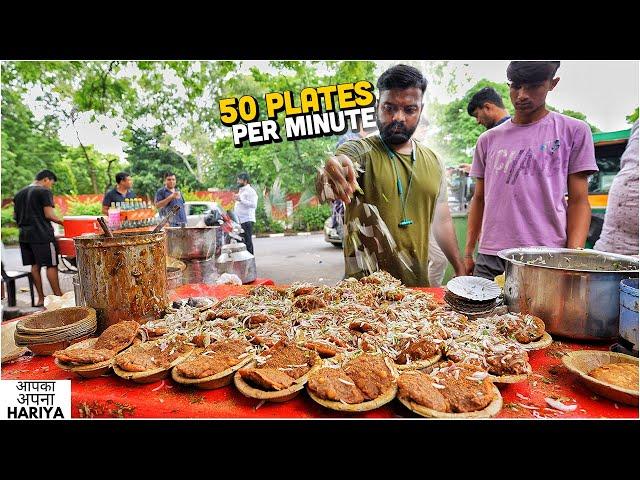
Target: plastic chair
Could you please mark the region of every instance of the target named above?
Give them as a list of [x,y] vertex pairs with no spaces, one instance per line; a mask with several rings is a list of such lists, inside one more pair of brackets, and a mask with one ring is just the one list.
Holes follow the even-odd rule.
[[31,272],[5,271],[3,261],[1,267],[2,282],[7,285],[8,306],[13,307],[17,305],[16,294],[16,288],[15,281],[20,278],[27,277],[29,284],[31,299],[31,306],[35,307],[33,278]]

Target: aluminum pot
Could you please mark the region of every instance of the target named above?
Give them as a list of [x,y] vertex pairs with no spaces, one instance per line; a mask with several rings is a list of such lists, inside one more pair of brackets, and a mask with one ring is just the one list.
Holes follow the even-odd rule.
[[239,242],[222,246],[222,252],[220,256],[216,261],[217,270],[220,274],[225,273],[234,274],[239,277],[243,284],[249,283],[253,281],[257,278],[255,259],[254,255],[247,251],[245,244]]
[[169,227],[165,229],[167,237],[167,252],[169,256],[182,260],[205,259],[213,257],[216,251],[216,231],[220,227]]
[[215,258],[210,258],[208,259],[197,259],[186,261],[185,260],[186,268],[183,272],[183,283],[188,284],[194,283],[213,284],[218,279],[219,275],[216,267]]
[[504,249],[497,254],[506,261],[504,293],[506,303],[510,311],[528,313],[538,316],[543,320],[549,333],[571,339],[595,341],[617,339],[619,328],[619,286],[622,279],[638,277],[638,258],[584,249],[575,249],[540,247]]

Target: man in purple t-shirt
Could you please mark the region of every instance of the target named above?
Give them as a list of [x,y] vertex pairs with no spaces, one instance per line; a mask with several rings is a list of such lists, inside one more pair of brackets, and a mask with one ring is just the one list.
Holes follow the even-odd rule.
[[[588,199],[588,175],[598,171],[590,127],[584,122],[546,109],[547,93],[553,90],[559,81],[555,75],[561,62],[541,61],[519,61],[508,64],[507,75],[510,85],[510,99],[516,110],[513,118],[483,133],[477,141],[470,175],[476,179],[476,187],[470,206],[465,257],[466,274],[492,279],[504,272],[505,262],[496,255],[498,251],[508,248],[535,246],[578,248],[584,246],[590,225],[591,211]],[[473,254],[480,236],[479,253],[474,263]]]

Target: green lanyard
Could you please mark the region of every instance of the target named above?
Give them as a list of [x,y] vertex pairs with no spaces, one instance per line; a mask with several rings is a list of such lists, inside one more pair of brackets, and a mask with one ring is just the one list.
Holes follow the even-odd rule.
[[402,218],[398,225],[401,228],[405,228],[414,223],[406,217],[406,204],[411,188],[413,176],[413,168],[415,164],[415,144],[412,142],[412,151],[411,153],[412,167],[409,178],[406,194],[404,193],[402,184],[399,175],[396,163],[399,157],[398,153],[389,148],[385,142],[381,139],[382,142],[386,149],[393,166],[396,178],[397,189],[401,200]]

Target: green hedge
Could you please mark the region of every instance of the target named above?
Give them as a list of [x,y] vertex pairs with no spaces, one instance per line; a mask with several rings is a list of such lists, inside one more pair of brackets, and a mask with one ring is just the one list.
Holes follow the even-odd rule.
[[71,200],[68,204],[69,207],[66,214],[71,216],[90,215],[102,215],[102,205],[100,202],[84,201],[76,200],[78,201]]
[[284,232],[284,228],[282,224],[269,218],[266,213],[262,197],[259,197],[258,204],[256,210],[256,221],[254,227],[254,234],[271,233],[280,233]]
[[1,223],[2,227],[13,227],[17,226],[13,217],[14,213],[13,205],[10,205],[1,209]]
[[4,227],[4,225],[1,229],[1,233],[2,241],[5,245],[13,245],[18,244],[19,234],[19,229],[16,227]]
[[323,230],[325,221],[331,214],[331,207],[326,204],[316,206],[306,206],[297,208],[294,214],[293,229],[301,231],[312,231]]

